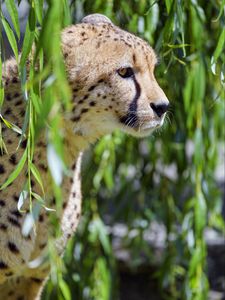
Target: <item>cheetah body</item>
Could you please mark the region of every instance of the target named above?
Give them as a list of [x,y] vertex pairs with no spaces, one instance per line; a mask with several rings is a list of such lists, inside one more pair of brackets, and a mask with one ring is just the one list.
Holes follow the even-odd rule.
[[[65,114],[64,131],[64,141],[66,155],[70,168],[73,172],[73,178],[67,177],[63,178],[62,191],[64,201],[62,213],[60,217],[62,236],[56,243],[59,252],[62,252],[70,236],[75,232],[81,212],[80,172],[81,152],[91,143],[105,134],[110,133],[115,129],[119,128],[128,133],[140,137],[149,135],[154,129],[162,125],[165,114],[159,114],[154,111],[154,105],[159,104],[167,105],[168,101],[165,95],[158,85],[153,74],[156,58],[153,50],[145,41],[117,27],[107,18],[101,15],[90,15],[84,19],[82,23],[68,27],[62,33],[62,51],[65,58],[65,64],[73,96],[72,101],[73,107],[70,113]],[[47,247],[49,234],[49,212],[41,208],[38,221],[33,229],[26,236],[22,231],[27,214],[18,210],[18,200],[27,177],[24,170],[10,186],[0,191],[0,299],[16,300],[21,299],[27,300],[40,299],[42,288],[49,272],[49,264],[39,262]],[[14,59],[6,60],[3,70],[3,82],[5,90],[5,98],[1,112],[3,117],[21,128],[24,120],[25,104],[21,91],[17,65]],[[22,156],[26,145],[24,140],[18,150],[17,148],[20,136],[3,124],[2,132],[8,153],[0,153],[0,187],[11,173]],[[47,162],[45,135],[43,134],[35,146],[34,161],[42,176],[46,195],[47,207],[55,208]],[[41,193],[40,188],[34,183],[34,189],[36,193]],[[25,202],[22,209],[29,209],[29,204]],[[126,72],[133,70],[132,76],[127,76]]]

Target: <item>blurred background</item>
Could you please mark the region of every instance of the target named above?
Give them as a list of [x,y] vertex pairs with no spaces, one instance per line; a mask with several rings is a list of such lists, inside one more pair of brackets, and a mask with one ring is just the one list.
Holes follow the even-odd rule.
[[[8,1],[1,3],[1,19],[8,21],[9,27],[3,26],[2,33],[1,54],[3,60],[12,55],[16,55],[15,42],[28,54],[33,41],[42,47],[47,54],[51,63],[60,58],[56,55],[53,33],[60,32],[61,28],[79,22],[83,16],[92,13],[101,13],[111,18],[113,22],[124,29],[134,33],[148,41],[156,51],[159,58],[159,64],[156,69],[156,77],[171,103],[171,108],[163,128],[155,132],[151,137],[137,140],[118,132],[103,138],[85,153],[83,161],[83,214],[77,233],[70,241],[64,255],[64,261],[56,268],[53,261],[51,276],[42,299],[89,300],[158,300],[163,299],[220,300],[225,299],[225,263],[224,224],[225,208],[224,203],[225,167],[225,125],[224,79],[225,61],[225,1],[180,0],[111,0],[43,1],[39,0],[21,1]],[[17,22],[15,7],[18,13],[19,28]],[[57,66],[52,71],[57,75]]]

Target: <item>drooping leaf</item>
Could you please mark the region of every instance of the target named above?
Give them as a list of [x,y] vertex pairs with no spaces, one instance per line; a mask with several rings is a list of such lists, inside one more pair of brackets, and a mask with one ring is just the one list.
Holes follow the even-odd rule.
[[4,182],[0,188],[0,190],[3,190],[4,189],[10,184],[18,177],[22,170],[25,164],[27,157],[27,151],[24,151],[24,152],[16,167],[5,182]]
[[5,0],[6,6],[12,21],[12,23],[13,25],[18,38],[19,40],[20,38],[20,26],[19,22],[18,13],[17,7],[14,0]]
[[1,17],[1,21],[5,30],[8,40],[15,56],[17,61],[18,61],[18,49],[17,44],[13,31],[10,26],[8,22],[2,14]]

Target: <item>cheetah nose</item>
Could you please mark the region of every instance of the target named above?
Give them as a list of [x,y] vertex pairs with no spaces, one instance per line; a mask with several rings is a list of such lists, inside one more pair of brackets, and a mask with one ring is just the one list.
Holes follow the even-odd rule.
[[155,113],[156,113],[158,117],[161,117],[164,113],[168,111],[169,107],[169,104],[168,103],[164,104],[166,103],[160,104],[150,103],[150,106]]

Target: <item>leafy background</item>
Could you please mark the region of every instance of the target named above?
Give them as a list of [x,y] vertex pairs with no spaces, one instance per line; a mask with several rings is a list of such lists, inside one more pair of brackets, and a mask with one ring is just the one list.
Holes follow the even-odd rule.
[[[156,77],[172,104],[165,126],[151,137],[141,140],[136,140],[119,132],[103,138],[85,154],[83,165],[83,216],[77,233],[69,243],[64,258],[64,263],[51,251],[51,276],[42,299],[95,299],[99,300],[120,299],[119,287],[123,285],[121,278],[121,268],[133,271],[148,269],[143,278],[146,286],[151,285],[150,278],[154,278],[156,283],[146,299],[151,299],[156,290],[161,290],[161,297],[168,299],[182,299],[205,300],[210,289],[206,262],[207,252],[207,228],[212,228],[215,232],[224,234],[224,222],[221,214],[222,208],[222,197],[219,185],[224,179],[224,125],[225,109],[224,105],[225,31],[224,1],[170,0],[161,1],[147,0],[110,0],[56,1],[30,0],[28,17],[24,37],[19,25],[18,11],[25,2],[8,0],[2,4],[9,14],[1,13],[1,25],[8,39],[12,52],[19,63],[23,89],[28,92],[28,105],[24,129],[28,131],[30,142],[24,156],[24,162],[32,173],[32,150],[37,133],[46,126],[46,119],[49,125],[49,145],[53,145],[59,155],[63,158],[63,147],[59,132],[62,104],[70,109],[70,93],[64,71],[60,48],[60,30],[66,26],[80,21],[83,16],[94,12],[103,13],[112,19],[114,23],[144,38],[156,49],[160,63],[156,71]],[[28,83],[25,79],[25,63],[34,42],[37,50],[31,65]],[[6,55],[5,44],[1,42],[1,56],[3,60]],[[1,85],[0,92],[0,105],[4,100],[4,91]],[[19,59],[18,44],[22,47],[22,53]],[[35,71],[34,66],[38,60],[39,69]],[[139,299],[127,295],[126,300]],[[56,191],[60,202],[60,192],[56,187]],[[156,234],[151,236],[155,228]],[[131,287],[127,286],[127,294]],[[40,94],[41,86],[44,92]]]

